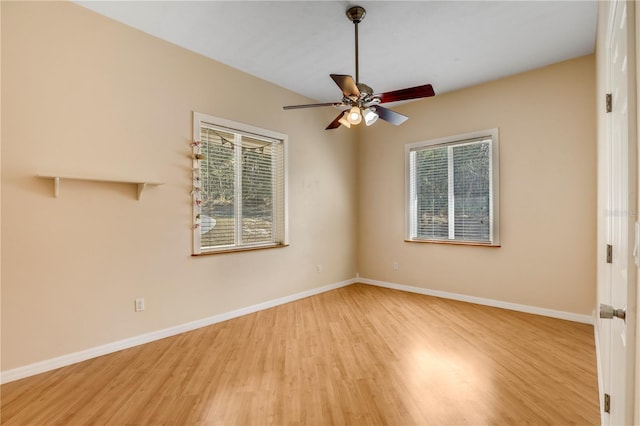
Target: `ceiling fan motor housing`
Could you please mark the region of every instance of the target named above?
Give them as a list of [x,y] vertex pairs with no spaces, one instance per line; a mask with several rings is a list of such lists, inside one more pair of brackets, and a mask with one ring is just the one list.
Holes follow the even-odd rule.
[[365,95],[365,94],[369,96],[373,95],[373,89],[369,86],[363,83],[358,83],[356,84],[361,94],[361,95]]

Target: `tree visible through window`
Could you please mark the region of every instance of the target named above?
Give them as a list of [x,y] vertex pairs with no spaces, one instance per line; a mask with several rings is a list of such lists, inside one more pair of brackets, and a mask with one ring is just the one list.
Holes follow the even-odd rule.
[[407,149],[408,163],[408,240],[467,242],[494,245],[498,244],[497,214],[498,198],[498,145],[497,130],[481,136],[466,135],[410,145]]
[[200,199],[199,212],[195,213],[194,250],[195,254],[208,252],[282,245],[286,244],[284,165],[284,140],[220,126],[204,122],[199,122],[200,149],[202,154],[200,162]]

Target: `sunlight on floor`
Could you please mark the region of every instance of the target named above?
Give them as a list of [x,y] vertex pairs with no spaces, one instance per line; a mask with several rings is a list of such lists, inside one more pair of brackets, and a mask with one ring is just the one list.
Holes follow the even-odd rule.
[[[488,359],[484,360],[479,359],[480,354],[467,353],[468,357],[452,351],[442,351],[417,347],[410,351],[406,367],[409,378],[408,383],[413,386],[412,392],[417,395],[430,395],[429,411],[439,417],[452,417],[453,421],[462,423],[487,424],[491,422],[493,407],[498,403],[494,386],[492,361]],[[469,412],[474,412],[474,418],[467,418]],[[469,410],[470,405],[475,406],[474,410]]]

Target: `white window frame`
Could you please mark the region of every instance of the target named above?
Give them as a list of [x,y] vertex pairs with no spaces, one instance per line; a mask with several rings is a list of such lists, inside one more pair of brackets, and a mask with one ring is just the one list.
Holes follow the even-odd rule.
[[[494,128],[413,143],[405,145],[405,241],[414,242],[444,243],[470,245],[492,246],[500,247],[499,220],[499,130]],[[447,239],[423,239],[417,237],[417,196],[414,182],[412,182],[411,171],[416,166],[412,162],[411,152],[420,148],[439,146],[448,146],[450,150],[455,146],[459,146],[474,141],[478,141],[484,139],[491,139],[491,161],[490,210],[490,241],[486,242],[462,240],[455,240],[454,227],[449,227],[449,235]],[[449,200],[453,199],[453,185],[449,185]],[[453,162],[452,155],[448,155],[449,161]],[[450,201],[449,210],[455,205]],[[449,173],[453,174],[453,168],[449,167]],[[455,216],[450,212],[450,217]]]
[[[196,202],[196,193],[193,197],[194,205],[192,217],[193,231],[193,245],[192,252],[194,256],[205,254],[210,254],[280,247],[285,247],[289,245],[288,206],[288,135],[278,132],[243,123],[193,111],[193,141],[199,141],[203,124],[227,131],[252,137],[276,140],[282,143],[283,149],[283,192],[282,197],[283,201],[280,224],[274,224],[274,226],[282,227],[281,241],[274,243],[260,243],[214,247],[207,250],[201,249],[201,240],[197,210],[195,206]],[[233,193],[237,203],[241,188],[239,184]],[[241,225],[236,221],[236,227],[241,227],[235,232],[242,232]],[[236,182],[240,173],[238,168],[236,174]],[[274,210],[279,208],[274,201]],[[237,157],[240,151],[236,150]]]

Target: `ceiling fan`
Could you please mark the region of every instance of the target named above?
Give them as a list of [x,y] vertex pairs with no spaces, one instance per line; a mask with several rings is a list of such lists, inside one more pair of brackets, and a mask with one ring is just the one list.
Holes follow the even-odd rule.
[[336,102],[296,105],[284,106],[284,110],[327,106],[342,107],[349,107],[344,110],[327,126],[326,130],[338,128],[341,124],[348,128],[359,123],[364,119],[366,126],[371,125],[379,118],[396,125],[402,124],[409,117],[379,105],[384,103],[402,101],[427,97],[436,95],[431,84],[392,91],[374,95],[372,87],[359,82],[358,44],[358,25],[363,19],[366,13],[365,8],[358,6],[353,6],[346,11],[347,18],[355,24],[355,82],[351,75],[330,74],[330,76],[343,92],[343,96],[341,102]]

